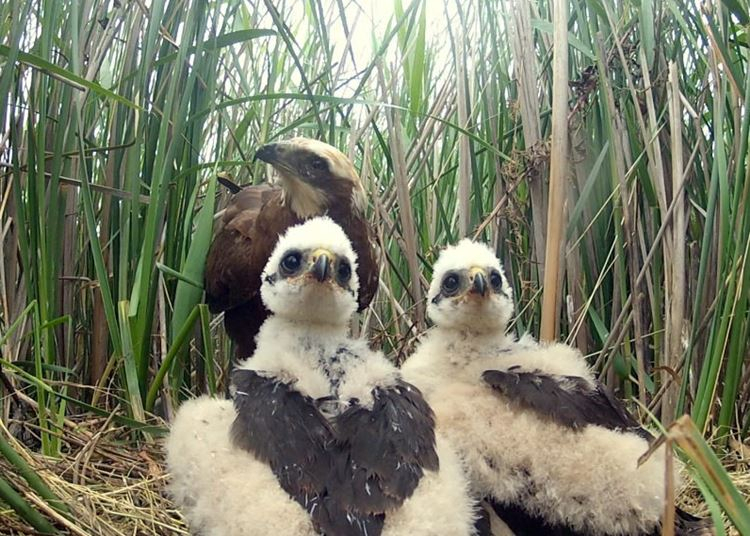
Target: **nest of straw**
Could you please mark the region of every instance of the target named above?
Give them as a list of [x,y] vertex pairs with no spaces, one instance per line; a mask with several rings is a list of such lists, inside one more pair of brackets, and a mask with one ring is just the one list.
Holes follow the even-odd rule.
[[[184,519],[171,502],[165,490],[167,476],[164,466],[161,442],[155,439],[151,441],[134,441],[134,432],[113,425],[107,420],[99,418],[81,418],[73,422],[67,420],[65,431],[60,437],[62,442],[61,457],[51,458],[32,451],[21,443],[11,439],[15,449],[37,473],[48,487],[70,508],[72,516],[63,516],[40,499],[7,461],[0,457],[0,471],[25,498],[52,521],[62,534],[89,536],[93,534],[108,536],[120,535],[165,536],[190,534]],[[3,510],[0,505],[0,534],[34,534],[35,532],[11,511]]]
[[[41,455],[13,438],[9,439],[17,451],[37,473],[48,487],[69,506],[72,515],[64,517],[42,501],[5,460],[0,456],[0,471],[25,498],[49,518],[63,534],[90,535],[119,535],[165,536],[190,534],[183,517],[171,502],[165,489],[167,478],[161,441],[137,439],[131,430],[113,425],[109,419],[80,417],[73,421],[67,420],[62,438],[61,458],[51,458]],[[743,496],[750,498],[750,447],[734,442],[723,462]],[[678,506],[698,516],[710,516],[709,509],[693,480],[686,474],[678,494]],[[33,530],[9,510],[0,507],[0,535],[35,534]],[[726,523],[727,533],[734,536],[739,534]],[[0,423],[0,432],[10,437],[7,430]]]

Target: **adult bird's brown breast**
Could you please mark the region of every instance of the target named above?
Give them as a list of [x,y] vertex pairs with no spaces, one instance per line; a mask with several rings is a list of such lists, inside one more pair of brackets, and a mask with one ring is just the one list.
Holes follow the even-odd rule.
[[289,227],[313,217],[326,214],[344,229],[353,245],[357,256],[360,289],[358,297],[359,311],[365,309],[373,299],[378,287],[378,264],[372,233],[364,213],[366,199],[361,182],[348,158],[335,148],[318,140],[295,138],[261,147],[256,154],[256,158],[271,164],[278,175],[279,186],[262,185],[246,187],[235,193],[222,218],[222,226],[216,234],[208,253],[205,275],[206,301],[213,313],[224,312],[225,327],[236,348],[236,358],[251,357],[255,348],[255,336],[268,314],[260,298],[261,273],[279,237]]

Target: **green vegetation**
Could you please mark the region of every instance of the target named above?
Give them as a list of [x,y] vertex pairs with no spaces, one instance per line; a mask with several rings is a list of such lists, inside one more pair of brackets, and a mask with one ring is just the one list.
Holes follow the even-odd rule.
[[[423,295],[439,247],[468,234],[492,242],[504,260],[520,306],[514,329],[539,333],[548,204],[562,202],[565,216],[557,302],[557,333],[586,353],[604,381],[667,421],[688,412],[701,435],[721,450],[750,436],[750,372],[747,343],[750,327],[750,148],[748,5],[734,0],[699,4],[664,0],[570,0],[568,6],[569,152],[563,199],[548,199],[553,67],[553,20],[550,0],[439,2],[393,0],[393,13],[373,28],[370,10],[350,1],[153,0],[149,2],[49,0],[4,0],[0,7],[0,364],[7,379],[33,404],[40,452],[55,457],[65,453],[64,419],[76,414],[108,415],[134,439],[159,433],[150,416],[153,409],[167,416],[186,395],[223,391],[230,348],[220,324],[201,304],[203,268],[214,216],[228,195],[216,182],[216,173],[227,173],[240,183],[263,182],[265,169],[250,158],[258,144],[299,134],[324,139],[351,154],[367,188],[384,262],[380,295],[361,321],[371,339],[400,361],[425,325]],[[13,482],[0,481],[0,498],[40,531],[49,528]],[[727,509],[727,474],[716,488],[702,471],[723,471],[719,463],[696,469],[710,503]],[[29,483],[51,506],[60,506],[43,482]],[[728,516],[737,527],[748,526],[747,509],[734,509]],[[0,385],[5,423],[15,399]]]

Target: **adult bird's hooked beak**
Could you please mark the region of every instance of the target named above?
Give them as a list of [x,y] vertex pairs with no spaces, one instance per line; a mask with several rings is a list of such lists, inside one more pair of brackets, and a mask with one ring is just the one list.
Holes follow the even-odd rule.
[[470,271],[470,276],[472,280],[472,284],[470,292],[478,294],[483,297],[487,294],[487,277],[483,269],[477,268],[472,268]]
[[258,160],[274,165],[280,161],[283,151],[280,147],[280,143],[271,143],[262,146],[257,150],[253,158],[253,164]]
[[256,152],[253,158],[253,162],[261,161],[271,165],[277,172],[287,177],[292,177],[298,179],[305,179],[300,174],[298,168],[298,162],[300,158],[300,147],[294,143],[286,140],[267,144],[260,147]]
[[313,264],[309,270],[309,272],[318,282],[324,282],[329,277],[331,261],[333,256],[331,252],[323,249],[317,249],[313,254]]

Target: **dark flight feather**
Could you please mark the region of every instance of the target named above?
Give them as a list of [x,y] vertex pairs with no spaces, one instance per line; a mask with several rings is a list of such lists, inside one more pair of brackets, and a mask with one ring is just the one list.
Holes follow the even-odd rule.
[[478,508],[477,515],[474,525],[475,536],[492,536],[492,532],[490,514],[484,505],[480,505]]
[[497,515],[511,530],[515,536],[537,536],[541,535],[552,536],[585,536],[586,532],[577,532],[568,527],[557,524],[550,524],[540,516],[534,515],[526,511],[519,504],[510,504],[502,503],[488,497],[484,501],[489,503]]
[[232,194],[236,194],[242,190],[242,187],[238,185],[231,180],[225,176],[221,175],[217,175],[217,179],[219,183],[229,190]]
[[234,402],[237,413],[231,432],[233,442],[237,447],[249,451],[260,461],[268,463],[282,488],[309,513],[316,529],[329,536],[379,535],[382,530],[384,516],[345,511],[331,497],[329,491],[330,475],[339,455],[335,447],[335,431],[315,407],[314,401],[275,379],[261,376],[250,370],[236,370],[233,375],[236,392]]
[[589,425],[598,425],[609,429],[635,432],[647,439],[653,438],[625,408],[622,402],[613,396],[606,387],[597,382],[593,388],[583,377],[552,375],[536,371],[530,372],[515,367],[507,371],[495,370],[485,371],[482,376],[483,380],[514,403],[532,411],[563,426],[577,430]]
[[258,460],[268,463],[283,489],[309,512],[316,528],[328,536],[343,535],[362,535],[377,536],[382,530],[387,511],[398,507],[414,492],[425,470],[438,470],[438,459],[435,449],[434,418],[431,410],[416,388],[401,381],[391,388],[377,388],[373,391],[374,401],[372,409],[354,405],[331,422],[323,416],[312,399],[294,390],[291,385],[260,375],[253,371],[241,369],[234,372],[236,418],[232,428],[232,439],[235,445],[254,454]]
[[[713,536],[715,533],[713,529],[713,524],[710,518],[700,518],[686,512],[679,508],[676,508],[675,517],[675,536]],[[657,536],[661,534],[661,526],[658,531],[654,531],[653,536]]]
[[333,487],[342,504],[359,511],[383,511],[400,506],[414,491],[423,475],[424,469],[436,471],[440,466],[435,448],[434,415],[417,388],[400,380],[396,385],[388,388],[376,388],[373,392],[374,401],[372,409],[356,406],[349,409],[339,416],[336,421],[342,455],[336,481]]
[[257,459],[269,464],[285,490],[296,499],[321,492],[330,467],[329,445],[333,432],[327,420],[314,408],[312,400],[291,389],[289,385],[274,379],[261,376],[251,370],[236,370],[233,375],[236,392],[234,400],[237,415],[232,427],[232,439],[235,445],[254,454]]

